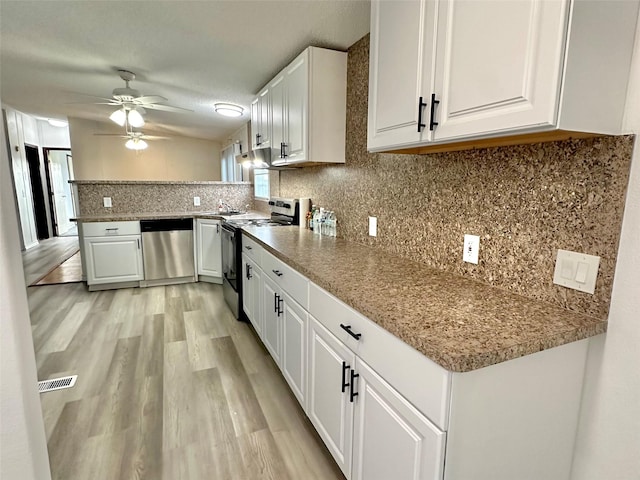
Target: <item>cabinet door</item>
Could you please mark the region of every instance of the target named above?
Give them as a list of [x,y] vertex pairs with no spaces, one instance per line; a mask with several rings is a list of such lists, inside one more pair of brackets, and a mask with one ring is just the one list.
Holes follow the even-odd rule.
[[497,0],[489,1],[447,0],[439,2],[435,92],[438,100],[435,117],[438,124],[434,133],[435,140],[511,131],[526,128],[552,126],[557,122],[557,107],[561,81],[566,23],[569,1],[523,0],[511,2]]
[[285,146],[286,162],[297,162],[306,161],[307,150],[308,116],[308,102],[309,82],[308,78],[309,58],[308,59],[309,51],[307,50],[285,69],[286,79],[286,125]]
[[281,344],[282,340],[282,305],[283,301],[280,290],[274,282],[265,274],[263,278],[263,333],[262,339],[264,344],[278,366],[282,366],[281,356],[282,348]]
[[259,132],[257,132],[260,136],[257,140],[257,145],[262,148],[270,146],[271,131],[270,116],[270,93],[269,89],[265,89],[258,94],[259,115]]
[[[429,0],[414,0],[398,2],[374,0],[371,7],[371,29],[368,136],[367,145],[370,150],[382,149],[386,147],[410,145],[430,140],[429,122],[430,98],[433,88],[434,37],[435,31],[437,2]],[[420,116],[423,126],[419,128],[418,121]],[[420,105],[420,97],[422,97],[426,105]]]
[[356,370],[359,376],[356,381],[357,396],[354,423],[353,472],[352,480],[386,480],[392,478],[422,480],[442,480],[444,463],[445,433],[438,429],[380,377],[365,363],[358,359],[356,365]]
[[196,223],[197,227],[196,235],[197,233],[198,274],[222,278],[222,270],[220,221],[214,220],[204,220],[198,219]]
[[[349,382],[348,372],[355,366],[355,356],[349,349],[311,316],[309,316],[309,347],[308,364],[309,382],[307,408],[307,413],[309,418],[345,476],[350,479],[351,473],[352,456],[353,412],[354,403],[350,402],[349,387],[343,384]],[[394,476],[390,478],[400,478]]]
[[84,251],[86,256],[87,280],[88,285],[103,284],[136,281],[144,280],[140,235],[124,235],[109,237],[88,237],[84,239]]
[[262,320],[261,289],[262,274],[260,268],[244,254],[242,256],[243,310],[255,329],[258,335],[262,338],[263,334]]
[[289,296],[285,292],[284,296],[283,329],[282,370],[283,374],[295,396],[304,408],[306,399],[306,373],[307,333],[308,313]]
[[250,142],[252,149],[257,148],[257,141],[258,139],[257,134],[259,133],[260,127],[259,97],[256,97],[251,104],[251,137]]
[[285,138],[286,118],[285,83],[285,75],[281,74],[274,79],[270,84],[271,120],[272,156],[274,161],[278,161],[282,158],[283,150],[282,145],[286,142]]

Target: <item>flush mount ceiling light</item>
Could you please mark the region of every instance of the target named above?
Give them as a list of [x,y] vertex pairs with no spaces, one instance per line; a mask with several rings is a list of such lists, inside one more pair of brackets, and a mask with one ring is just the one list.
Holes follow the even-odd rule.
[[219,114],[225,116],[234,117],[238,117],[242,115],[244,110],[243,108],[237,105],[225,103],[216,103],[214,106],[215,111]]
[[145,123],[143,118],[140,112],[135,108],[124,107],[117,110],[112,113],[109,118],[118,125],[123,126],[127,123],[133,127],[142,127]]
[[131,138],[125,143],[125,147],[132,150],[143,150],[147,148],[148,146],[147,142],[139,138]]
[[51,126],[60,128],[69,126],[67,125],[69,124],[65,121],[60,120],[56,119],[48,119],[47,121]]

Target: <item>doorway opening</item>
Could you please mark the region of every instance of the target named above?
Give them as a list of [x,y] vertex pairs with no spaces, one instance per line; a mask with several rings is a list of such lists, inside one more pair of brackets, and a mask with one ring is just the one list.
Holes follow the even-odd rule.
[[49,203],[52,214],[53,231],[55,236],[64,236],[77,235],[77,230],[75,224],[70,219],[75,216],[75,203],[72,189],[69,180],[74,180],[71,150],[63,148],[43,148],[44,157],[46,162],[47,185],[49,193]]
[[42,178],[40,168],[40,159],[37,147],[25,144],[25,152],[29,170],[32,193],[37,238],[40,240],[50,238],[47,215],[47,210]]

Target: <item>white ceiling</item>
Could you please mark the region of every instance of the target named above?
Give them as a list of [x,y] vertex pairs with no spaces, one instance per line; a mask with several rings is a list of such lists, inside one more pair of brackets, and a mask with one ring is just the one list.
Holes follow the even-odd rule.
[[[75,117],[104,121],[116,107],[76,103],[91,100],[81,94],[110,97],[113,89],[125,86],[115,70],[128,69],[138,76],[130,86],[145,95],[160,95],[167,98],[169,104],[193,110],[193,113],[175,113],[147,110],[146,129],[221,141],[249,119],[249,103],[260,88],[307,46],[311,45],[345,50],[369,31],[369,2],[358,0],[292,0],[116,1],[0,0],[0,97],[3,103],[29,114],[47,118]],[[239,120],[222,117],[213,111],[213,104],[220,101],[235,103],[245,107],[245,113]]]

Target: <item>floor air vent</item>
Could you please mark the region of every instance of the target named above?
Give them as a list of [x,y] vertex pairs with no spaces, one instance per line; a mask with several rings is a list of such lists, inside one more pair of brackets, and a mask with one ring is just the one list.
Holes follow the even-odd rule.
[[46,380],[38,382],[38,389],[40,393],[73,387],[76,383],[77,375],[72,376],[64,377],[53,379]]

